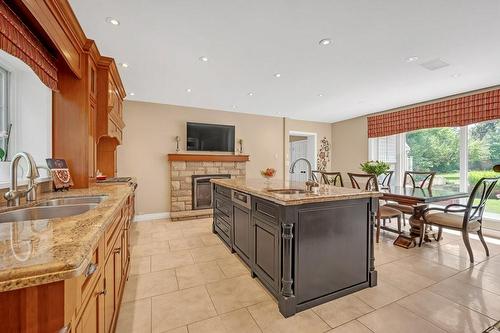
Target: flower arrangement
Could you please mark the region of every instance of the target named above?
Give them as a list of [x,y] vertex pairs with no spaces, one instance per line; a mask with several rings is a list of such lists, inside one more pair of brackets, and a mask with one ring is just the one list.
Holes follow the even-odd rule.
[[377,177],[386,172],[390,169],[390,167],[388,163],[381,161],[368,161],[360,164],[361,168],[361,170],[368,174],[373,174],[377,176]]
[[0,148],[0,161],[6,161],[8,157],[8,150],[10,139],[12,127],[12,124],[10,124],[8,130],[3,132],[0,132],[0,138],[4,139],[4,148],[6,149]]
[[260,171],[261,175],[262,176],[267,179],[269,179],[275,176],[276,172],[277,171],[273,168],[265,168],[267,169],[263,170]]

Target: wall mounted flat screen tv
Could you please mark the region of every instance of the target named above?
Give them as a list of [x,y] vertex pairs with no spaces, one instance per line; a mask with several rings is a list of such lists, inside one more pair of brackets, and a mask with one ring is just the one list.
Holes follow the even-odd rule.
[[228,125],[207,124],[201,123],[187,122],[187,151],[211,151],[230,152],[234,152],[235,148],[235,127]]

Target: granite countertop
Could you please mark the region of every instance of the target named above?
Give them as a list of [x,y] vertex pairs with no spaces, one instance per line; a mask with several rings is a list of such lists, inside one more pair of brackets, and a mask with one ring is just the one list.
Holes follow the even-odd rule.
[[[121,207],[129,195],[133,192],[133,188],[125,183],[121,184],[93,184],[87,189],[74,189],[64,192],[42,193],[36,202],[28,205],[28,207],[52,198],[97,195],[104,195],[108,197],[96,207],[82,214],[68,217],[17,222],[0,223],[0,292],[54,282],[74,277],[82,274],[92,256],[93,251],[115,212]],[[2,207],[0,212],[11,210],[12,208]]]
[[324,202],[363,198],[376,197],[381,197],[382,193],[366,191],[350,188],[340,187],[329,185],[321,185],[318,193],[312,193],[282,194],[268,191],[275,189],[300,189],[305,190],[305,184],[302,182],[288,182],[277,180],[272,180],[269,182],[263,179],[211,179],[212,183],[250,194],[276,203],[282,205],[297,205],[311,203]]

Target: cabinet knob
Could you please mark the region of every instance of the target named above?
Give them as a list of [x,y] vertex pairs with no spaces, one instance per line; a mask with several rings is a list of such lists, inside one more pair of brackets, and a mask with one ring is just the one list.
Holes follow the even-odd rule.
[[98,265],[94,263],[89,263],[89,264],[86,269],[84,274],[86,278],[87,277],[90,276],[97,271]]

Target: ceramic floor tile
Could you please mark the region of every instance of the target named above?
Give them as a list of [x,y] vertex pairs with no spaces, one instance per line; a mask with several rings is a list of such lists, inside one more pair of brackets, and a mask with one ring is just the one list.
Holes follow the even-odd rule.
[[175,251],[163,254],[153,255],[151,258],[151,270],[156,271],[175,268],[188,265],[194,264],[193,258],[188,250],[182,251]]
[[236,332],[241,333],[260,333],[261,331],[247,309],[242,309],[209,319],[189,325],[189,333],[232,333]]
[[207,284],[206,287],[219,314],[225,313],[261,302],[269,300],[270,298],[261,285],[260,285],[249,276],[241,276],[238,277]]
[[187,326],[182,326],[184,327],[181,327],[174,329],[163,332],[161,333],[189,333],[188,330]]
[[326,323],[332,327],[336,327],[359,317],[374,310],[374,309],[353,295],[348,295],[312,308],[315,313],[323,319]]
[[394,303],[377,310],[358,319],[360,322],[371,330],[376,333],[383,333],[392,332],[397,333],[401,332],[410,333],[445,333],[447,332],[429,322],[403,307],[395,303]]
[[372,331],[368,329],[368,328],[358,321],[354,320],[352,321],[327,332],[328,333],[372,333]]
[[231,256],[229,249],[224,245],[217,245],[213,246],[205,247],[190,250],[191,253],[196,263],[203,262],[212,261],[218,259],[225,258]]
[[408,295],[408,293],[380,279],[377,286],[369,288],[364,289],[355,293],[355,295],[359,298],[365,303],[374,308],[379,308],[386,305],[396,301]]
[[[468,254],[467,250],[463,241],[454,241],[440,246],[441,250],[461,257],[468,258]],[[482,261],[488,258],[487,257],[484,248],[479,241],[470,240],[471,246],[473,253],[475,261]],[[496,249],[496,245],[494,248],[492,243],[489,247],[491,253],[492,249]]]
[[130,275],[136,275],[140,274],[149,273],[151,270],[151,258],[152,257],[149,256],[145,257],[132,257],[130,261]]
[[155,242],[151,242],[144,244],[142,244],[131,246],[131,257],[149,256],[157,254],[167,253],[170,252],[168,241],[159,241]]
[[195,227],[184,229],[182,231],[185,238],[199,237],[202,236],[211,235],[212,233],[212,229],[207,226],[203,226],[201,227]]
[[123,302],[126,302],[139,299],[167,293],[178,290],[178,285],[174,270],[164,270],[160,271],[138,275],[129,276],[128,280],[125,286],[123,297]]
[[419,253],[418,255],[422,256],[425,259],[441,265],[447,266],[453,269],[461,271],[473,266],[470,262],[468,258],[466,257],[457,256],[448,252],[444,251],[443,252],[440,248],[436,248],[436,249]]
[[205,246],[205,244],[200,237],[195,237],[193,238],[184,238],[171,240],[169,241],[170,249],[171,251],[186,250],[203,247]]
[[152,298],[152,333],[158,333],[181,327],[189,324],[216,316],[216,312],[205,287],[196,287],[158,296]]
[[121,304],[120,311],[117,322],[116,332],[125,333],[146,333],[151,332],[151,298],[148,298],[140,300]]
[[233,277],[245,275],[250,275],[250,270],[244,265],[240,259],[238,259],[236,255],[232,255],[222,259],[217,259],[216,261],[226,277],[230,278]]
[[219,237],[217,235],[213,234],[208,234],[210,235],[203,235],[200,237],[205,245],[205,246],[209,246],[223,244]]
[[450,277],[458,273],[459,271],[450,267],[442,265],[426,259],[420,256],[416,255],[411,257],[401,259],[392,263],[400,267],[400,269],[412,272],[428,278],[435,281],[440,281]]
[[460,273],[454,277],[454,278],[472,285],[500,295],[500,280],[497,275],[491,274],[485,271],[474,268],[475,269],[470,269]]
[[495,294],[483,289],[474,286],[456,279],[448,279],[430,288],[431,291],[444,297],[449,299],[454,302],[486,315],[493,319],[500,320],[500,295]]
[[438,295],[429,291],[421,291],[396,302],[421,317],[431,322],[437,326],[451,333],[468,333],[481,332],[485,329],[494,324],[493,320],[479,313],[451,301],[444,297]]
[[161,231],[153,233],[152,236],[153,241],[164,241],[168,240],[181,239],[184,237],[183,233],[181,229],[173,229],[171,230]]
[[474,268],[497,276],[500,276],[500,256],[496,256],[475,265]]
[[378,276],[379,280],[383,280],[400,289],[409,293],[412,293],[423,289],[437,282],[424,276],[418,274],[404,269],[397,265],[393,262],[384,265],[378,268]]
[[265,333],[319,333],[328,331],[331,328],[315,313],[310,309],[298,313],[288,318],[284,318],[279,311],[276,303],[272,301],[267,301],[247,308],[261,329]]
[[180,267],[176,269],[176,274],[178,281],[179,285],[179,289],[184,289],[206,284],[206,283],[218,281],[225,278],[223,273],[215,261],[212,262],[202,263]]

